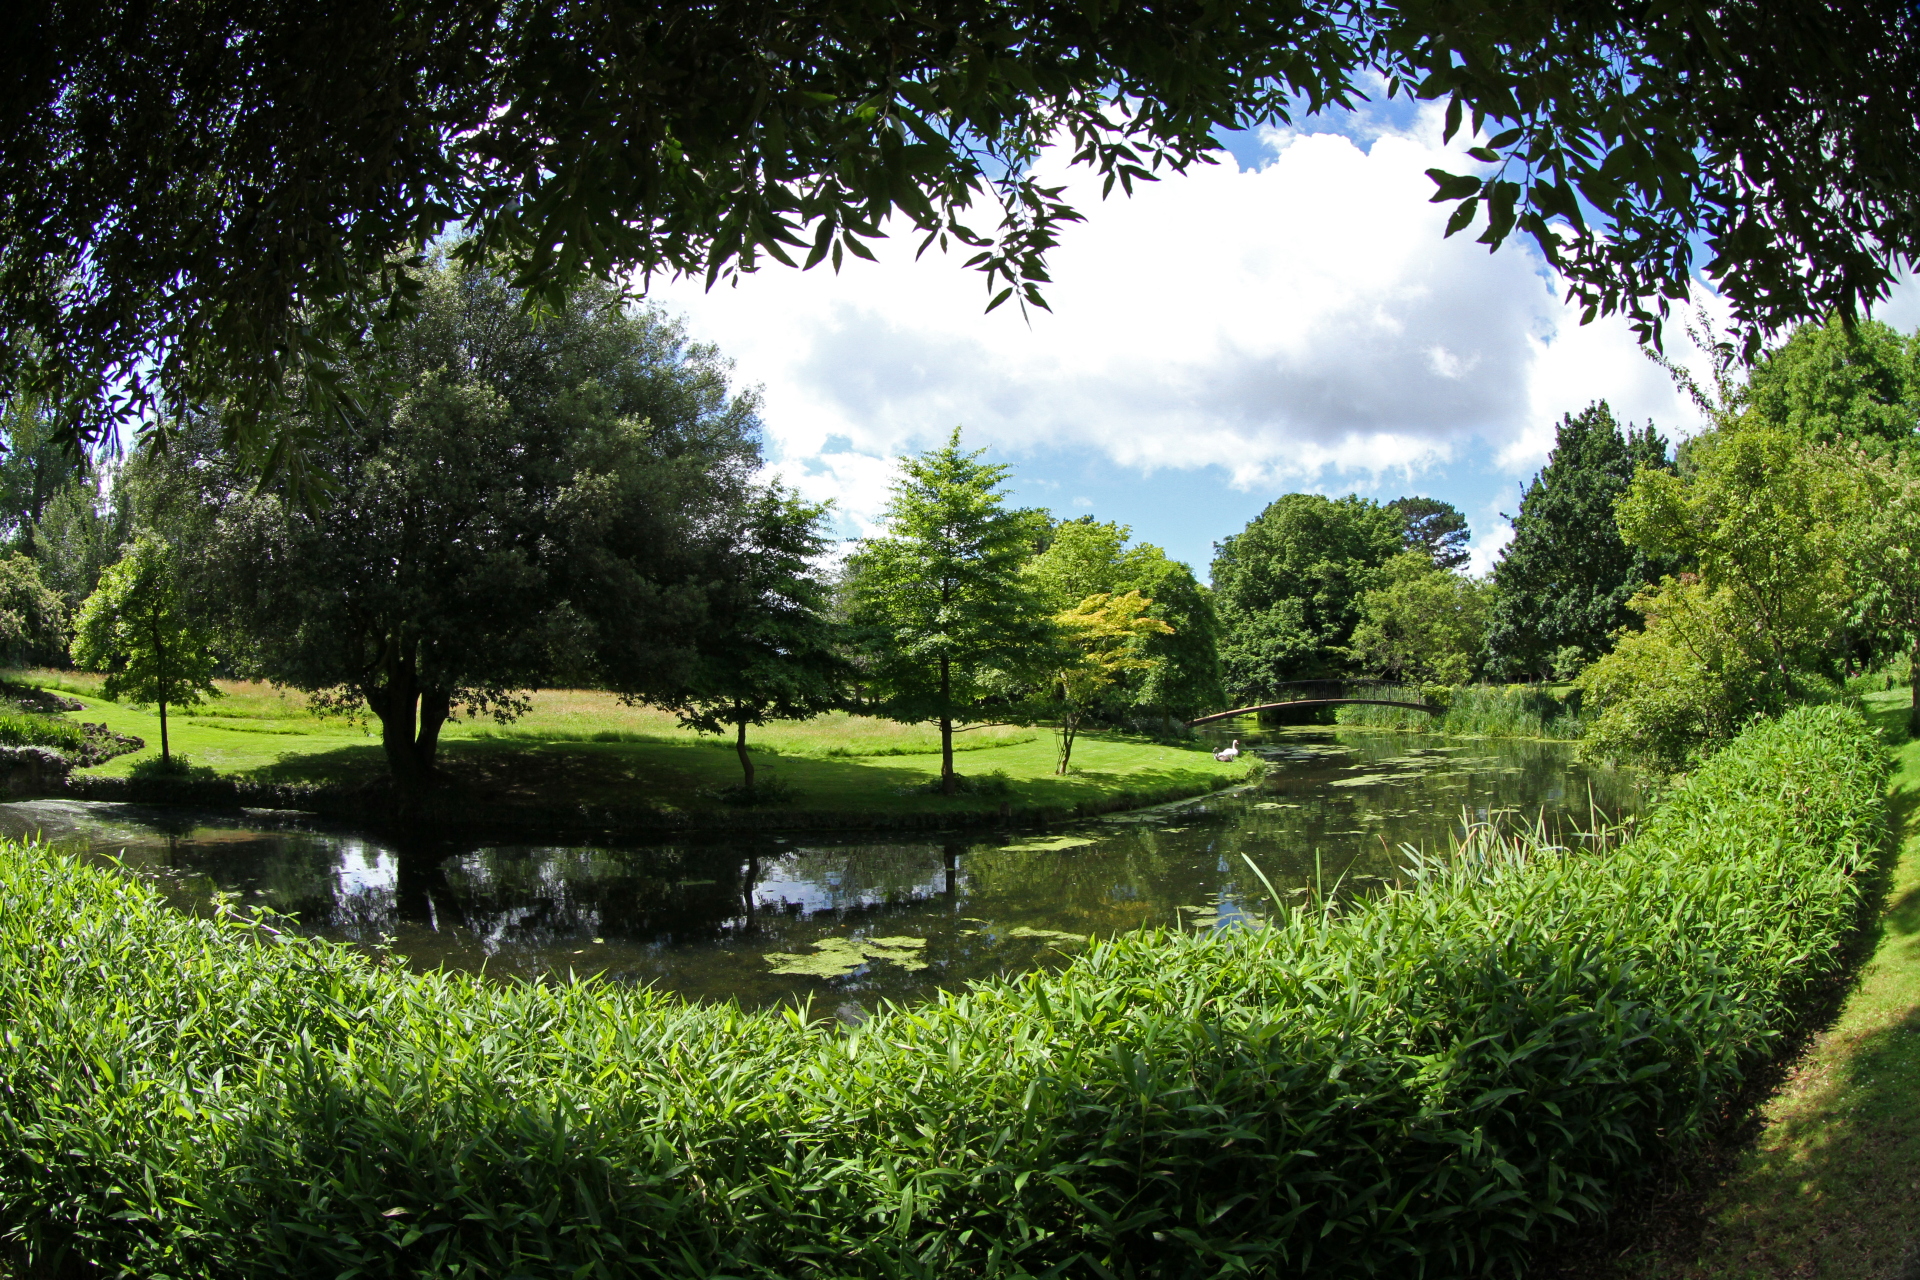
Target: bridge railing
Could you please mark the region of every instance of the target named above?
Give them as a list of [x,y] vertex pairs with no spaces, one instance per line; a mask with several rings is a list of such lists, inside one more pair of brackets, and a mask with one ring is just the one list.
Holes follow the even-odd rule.
[[1273,688],[1287,691],[1293,695],[1286,698],[1209,714],[1190,720],[1187,724],[1194,726],[1222,719],[1271,710],[1312,708],[1341,705],[1380,705],[1437,714],[1445,709],[1430,702],[1363,696],[1368,692],[1384,690],[1398,691],[1407,687],[1403,681],[1327,678],[1278,682]]

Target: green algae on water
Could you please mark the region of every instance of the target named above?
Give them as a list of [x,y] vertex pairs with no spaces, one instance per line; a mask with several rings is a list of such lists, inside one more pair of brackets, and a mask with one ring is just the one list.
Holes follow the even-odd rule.
[[828,938],[814,943],[815,953],[811,955],[788,953],[766,953],[763,958],[773,965],[772,974],[834,978],[843,977],[873,962],[889,962],[908,972],[923,970],[929,965],[918,953],[926,947],[926,938],[901,936],[870,939]]

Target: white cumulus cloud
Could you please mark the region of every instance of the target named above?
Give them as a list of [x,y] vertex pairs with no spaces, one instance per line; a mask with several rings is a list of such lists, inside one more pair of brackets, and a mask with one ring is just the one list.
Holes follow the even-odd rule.
[[1267,161],[1247,169],[1227,160],[1102,203],[1085,176],[1064,175],[1089,220],[1067,230],[1051,259],[1050,311],[983,313],[985,286],[954,257],[913,259],[911,235],[883,244],[878,264],[852,261],[838,275],[773,267],[707,293],[685,281],[655,287],[653,296],[736,359],[742,380],[764,384],[770,452],[779,470],[811,497],[836,497],[852,531],[869,529],[883,504],[892,459],[936,442],[960,424],[968,441],[1022,461],[1087,451],[1139,472],[1217,467],[1228,484],[1260,492],[1298,488],[1408,491],[1449,466],[1523,476],[1544,460],[1558,416],[1605,397],[1623,419],[1655,419],[1670,435],[1694,427],[1694,415],[1616,319],[1581,327],[1533,252],[1515,243],[1492,255],[1466,235],[1442,239],[1448,206],[1431,204],[1427,168],[1470,164],[1440,141],[1436,115],[1422,112],[1410,128],[1357,135],[1302,131],[1269,134]]

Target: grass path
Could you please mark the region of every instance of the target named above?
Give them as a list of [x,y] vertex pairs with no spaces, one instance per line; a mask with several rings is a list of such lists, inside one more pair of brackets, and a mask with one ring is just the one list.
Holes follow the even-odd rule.
[[[1651,1280],[1800,1280],[1920,1280],[1920,740],[1898,747],[1892,806],[1901,841],[1870,958],[1834,1024],[1814,1041],[1765,1108],[1758,1138],[1706,1200],[1704,1221],[1685,1243],[1621,1257],[1611,1272]],[[1867,696],[1869,709],[1896,736],[1910,695],[1905,689]]]

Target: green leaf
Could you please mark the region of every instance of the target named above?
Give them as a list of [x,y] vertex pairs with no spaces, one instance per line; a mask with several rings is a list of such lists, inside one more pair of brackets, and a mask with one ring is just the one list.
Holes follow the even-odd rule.
[[1436,183],[1436,191],[1429,202],[1438,203],[1461,199],[1479,194],[1483,188],[1483,179],[1470,175],[1457,175],[1435,168],[1426,171],[1427,176]]

